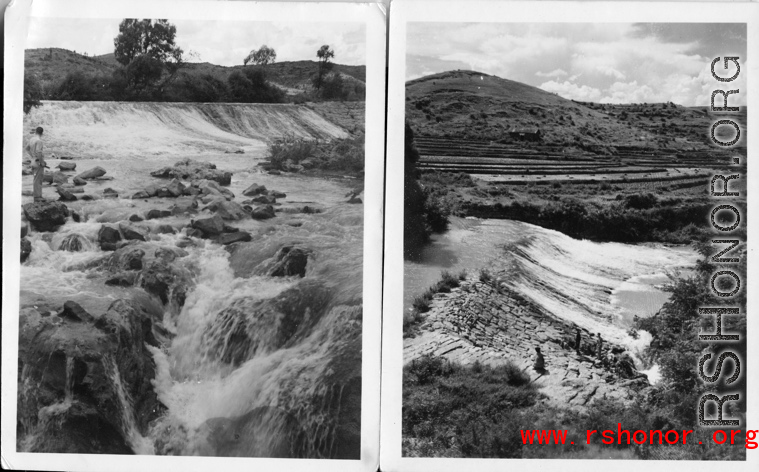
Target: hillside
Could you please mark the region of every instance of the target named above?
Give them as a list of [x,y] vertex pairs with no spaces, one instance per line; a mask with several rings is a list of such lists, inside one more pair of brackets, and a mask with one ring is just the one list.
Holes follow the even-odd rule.
[[[673,150],[704,150],[708,148],[708,128],[715,119],[704,110],[684,107],[670,103],[657,104],[613,105],[576,102],[525,84],[473,71],[460,70],[440,73],[409,81],[406,85],[406,112],[416,134],[423,137],[445,137],[510,142],[508,131],[514,129],[541,129],[543,145],[560,145],[564,149],[578,148],[600,154],[615,154],[615,148],[621,146],[650,147]],[[745,122],[745,107],[741,115]]]
[[[44,91],[49,91],[63,80],[66,75],[74,71],[80,71],[89,75],[110,75],[121,66],[111,54],[97,56],[86,56],[69,50],[57,48],[45,48],[43,49],[29,49],[25,51],[25,70],[37,77]],[[316,61],[284,61],[265,66],[268,80],[281,88],[290,95],[311,92],[311,78],[316,72],[318,66]],[[262,67],[260,66],[240,66],[227,67],[205,62],[201,63],[188,63],[181,73],[191,77],[208,74],[224,82],[233,71],[249,67]],[[365,87],[366,67],[334,64],[333,71],[340,73],[346,83],[361,90]]]

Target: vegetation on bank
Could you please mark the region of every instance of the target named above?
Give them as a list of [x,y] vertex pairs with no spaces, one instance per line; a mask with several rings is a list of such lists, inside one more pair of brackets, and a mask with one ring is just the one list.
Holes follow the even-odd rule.
[[[688,244],[709,225],[709,215],[714,205],[707,195],[706,185],[684,189],[676,185],[659,189],[658,194],[606,183],[592,184],[512,185],[474,180],[468,174],[431,171],[421,173],[421,180],[431,199],[437,203],[443,213],[464,217],[500,218],[517,220],[555,230],[575,238],[628,243],[657,242]],[[739,205],[745,218],[745,205]],[[731,215],[717,214],[718,219]]]
[[431,286],[423,293],[414,298],[411,310],[403,314],[403,327],[404,337],[413,336],[415,330],[424,319],[424,313],[429,312],[431,302],[435,294],[440,293],[450,293],[451,289],[458,287],[462,281],[466,278],[466,272],[462,271],[454,275],[447,271],[443,271],[440,280]]
[[268,148],[268,168],[275,170],[294,172],[313,171],[324,171],[339,172],[343,174],[363,176],[364,169],[365,139],[361,132],[356,135],[343,139],[335,139],[328,141],[315,141],[292,137],[288,137],[270,144]]
[[[540,402],[541,394],[539,390],[513,380],[510,374],[476,364],[465,366],[453,364],[442,358],[424,357],[404,367],[403,388],[403,452],[404,456],[445,457],[673,459],[678,460],[743,460],[745,456],[745,429],[746,393],[745,374],[729,387],[723,383],[732,371],[732,363],[728,361],[723,368],[722,381],[706,385],[698,375],[698,359],[709,351],[712,355],[705,368],[706,373],[713,372],[715,359],[725,348],[725,344],[699,341],[699,333],[714,333],[714,316],[700,316],[697,307],[746,306],[745,288],[731,301],[714,295],[710,288],[710,279],[716,268],[708,260],[715,252],[709,231],[698,231],[695,246],[703,257],[693,274],[673,280],[670,299],[657,314],[649,318],[636,319],[634,329],[650,331],[654,339],[643,354],[647,362],[659,364],[662,378],[656,385],[642,389],[627,403],[597,399],[583,413]],[[711,437],[715,429],[698,427],[698,403],[702,395],[708,392],[722,395],[740,392],[741,402],[726,402],[724,410],[724,418],[741,418],[744,432],[736,435],[736,443],[715,444]],[[586,431],[616,431],[619,423],[632,433],[637,430],[693,430],[686,445],[618,443],[586,445]],[[521,429],[568,429],[566,445],[522,445]],[[742,359],[746,359],[746,312],[738,316],[723,316],[723,333],[738,333],[741,340],[729,346]],[[742,259],[732,270],[737,271],[746,287],[746,251],[744,247],[729,256]],[[716,418],[716,407],[710,403],[706,410],[707,417]],[[503,370],[508,373],[514,368],[506,365]],[[484,271],[480,278],[489,278]],[[723,292],[731,287],[721,286]]]
[[447,229],[449,212],[445,207],[429,190],[419,183],[420,173],[416,166],[419,159],[419,154],[414,144],[414,135],[410,125],[406,122],[405,131],[404,170],[404,258],[411,259],[417,257],[422,246],[429,242],[432,232],[441,232]]

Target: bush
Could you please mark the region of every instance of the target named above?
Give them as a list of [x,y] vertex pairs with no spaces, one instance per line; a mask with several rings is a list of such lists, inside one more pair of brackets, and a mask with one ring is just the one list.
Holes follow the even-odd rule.
[[635,194],[627,196],[625,200],[625,207],[629,209],[635,209],[642,210],[649,209],[653,207],[657,204],[658,200],[655,194],[650,193],[645,194]]
[[250,67],[246,67],[242,71],[236,70],[230,74],[227,79],[228,93],[228,100],[243,103],[280,103],[284,102],[285,94],[281,89],[268,83],[265,72],[260,68]]
[[270,144],[268,148],[269,160],[273,169],[283,170],[289,164],[297,164],[311,156],[316,146],[315,142],[299,138],[294,138],[290,137]]

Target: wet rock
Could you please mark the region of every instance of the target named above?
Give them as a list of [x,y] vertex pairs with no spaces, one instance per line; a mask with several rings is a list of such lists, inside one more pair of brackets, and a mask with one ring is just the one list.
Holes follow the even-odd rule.
[[175,198],[183,195],[185,187],[179,180],[173,179],[169,184],[165,186],[159,187],[155,194],[155,196],[162,198]]
[[213,212],[225,220],[238,220],[249,217],[249,215],[243,208],[241,205],[233,201],[220,200],[222,201],[215,201],[203,209]]
[[220,196],[228,200],[231,200],[235,198],[234,193],[218,184],[217,182],[210,180],[201,180],[193,183],[199,190],[201,195],[212,196]]
[[206,421],[201,428],[201,433],[213,449],[212,455],[222,457],[306,458],[308,451],[307,437],[295,416],[277,408],[265,406],[256,408],[245,414],[234,418],[212,418]]
[[209,238],[221,235],[224,231],[225,224],[220,215],[217,214],[212,217],[195,220],[191,221],[191,227],[202,232],[204,238]]
[[191,185],[186,187],[184,191],[184,195],[189,196],[194,196],[198,195],[202,191],[196,187]]
[[84,220],[82,218],[81,216],[78,212],[74,211],[70,211],[71,215],[73,221],[78,223]]
[[245,196],[250,197],[260,195],[265,195],[268,193],[266,187],[262,185],[253,184],[241,193]]
[[101,249],[106,250],[103,246],[110,248],[115,244],[119,242],[122,238],[119,230],[109,226],[103,225],[98,232],[98,242],[100,243]]
[[173,205],[170,209],[171,214],[173,215],[196,214],[197,212],[198,204],[196,200],[194,200],[188,204],[177,204]]
[[[204,238],[205,234],[201,230],[193,228],[187,228],[185,234],[189,237],[200,238]],[[189,244],[195,244],[191,242],[190,242]],[[181,247],[186,247],[184,246],[178,246]]]
[[272,205],[266,205],[262,206],[259,206],[253,209],[253,211],[249,214],[252,218],[260,220],[272,218],[276,216]]
[[144,218],[136,214],[133,214],[128,217],[129,221],[134,222],[139,222],[144,221]]
[[185,257],[189,254],[187,252],[181,249],[166,247],[160,247],[155,250],[154,255],[155,259],[160,259],[166,262],[172,262],[178,258]]
[[24,214],[27,220],[31,223],[32,227],[38,231],[54,231],[64,224],[69,213],[68,208],[63,203],[57,202],[36,202],[23,205]]
[[78,176],[73,177],[73,181],[74,185],[79,186],[83,186],[87,184],[86,180],[85,180]]
[[109,187],[103,190],[103,197],[106,198],[118,198],[118,192],[117,192],[113,189]]
[[95,320],[94,316],[89,313],[77,303],[69,300],[64,303],[62,312],[60,313],[60,317],[79,322],[92,322]]
[[74,171],[76,168],[76,163],[70,162],[61,162],[55,167],[63,171]]
[[29,232],[29,228],[27,223],[23,222],[22,221],[20,232],[20,237],[23,238],[27,236]]
[[132,199],[145,199],[150,197],[150,196],[146,191],[142,190],[140,190],[132,195],[131,198]]
[[76,201],[77,197],[70,192],[65,189],[61,187],[56,188],[58,194],[61,201]]
[[80,252],[84,250],[89,244],[85,237],[79,234],[73,233],[65,237],[61,242],[57,250],[60,250],[70,252]]
[[143,260],[146,252],[140,248],[126,246],[119,248],[113,252],[110,257],[106,260],[104,264],[107,269],[114,272],[123,271],[141,270],[143,267]]
[[20,261],[21,263],[25,262],[28,258],[32,251],[32,245],[30,240],[26,237],[22,237],[20,245]]
[[68,183],[68,176],[60,172],[55,172],[51,173],[45,173],[43,177],[43,183],[47,183],[55,185],[60,185]]
[[131,398],[135,427],[140,434],[146,435],[150,423],[163,414],[165,408],[158,400],[151,382],[155,379],[155,365],[151,354],[145,345],[156,342],[152,332],[152,320],[129,301],[117,300],[95,321],[74,322],[70,319],[53,316],[43,317],[39,311],[29,308],[21,309],[19,322],[18,435],[30,438],[25,449],[30,452],[133,454],[128,444],[128,432],[123,421],[123,397]]
[[131,225],[124,223],[120,223],[119,228],[125,240],[131,240],[146,241],[146,236],[143,230]]
[[134,285],[136,281],[138,276],[137,272],[129,271],[121,272],[114,275],[106,280],[104,284],[111,286],[130,287]]
[[203,179],[212,180],[222,185],[230,185],[232,173],[219,170],[214,164],[208,162],[196,161],[189,159],[184,159],[176,163],[171,167],[165,167],[156,171],[151,172],[151,176],[158,178],[174,178],[188,180],[199,180]]
[[87,170],[77,175],[80,179],[86,180],[90,180],[98,178],[103,176],[106,174],[106,170],[101,167],[97,166]]
[[220,236],[217,240],[218,244],[226,245],[238,242],[247,242],[252,240],[252,236],[248,232],[242,231],[236,231],[238,232],[226,233]]
[[146,266],[143,270],[140,277],[140,286],[147,292],[155,296],[165,305],[172,303],[179,309],[184,305],[187,291],[190,284],[190,275],[178,267],[161,259],[155,259]]
[[172,216],[172,215],[171,211],[165,210],[151,209],[145,214],[145,218],[148,220],[167,217]]
[[310,252],[309,250],[299,247],[286,246],[282,248],[275,254],[274,258],[276,262],[268,272],[269,276],[284,277],[297,275],[301,277],[305,277],[306,269]]
[[359,204],[363,203],[361,198],[357,196],[353,195],[355,196],[351,196],[347,202],[347,203],[352,204]]
[[272,196],[268,195],[260,195],[255,197],[250,200],[250,203],[263,204],[272,204],[276,203],[276,198]]
[[99,200],[101,198],[96,195],[88,194],[83,194],[80,198],[80,200],[89,201]]
[[283,192],[274,190],[270,190],[267,194],[275,198],[286,198],[287,195]]
[[172,234],[176,233],[176,231],[174,227],[170,225],[166,224],[160,224],[162,225],[158,225],[155,229],[155,232],[159,234]]

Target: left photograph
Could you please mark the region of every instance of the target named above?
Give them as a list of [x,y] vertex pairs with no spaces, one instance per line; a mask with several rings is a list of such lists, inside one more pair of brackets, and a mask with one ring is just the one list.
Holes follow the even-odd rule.
[[152,18],[71,18],[31,17],[24,54],[20,272],[16,441],[16,452],[360,459],[362,440],[362,329],[364,321],[364,216],[366,61],[366,23],[354,22],[223,21]]

